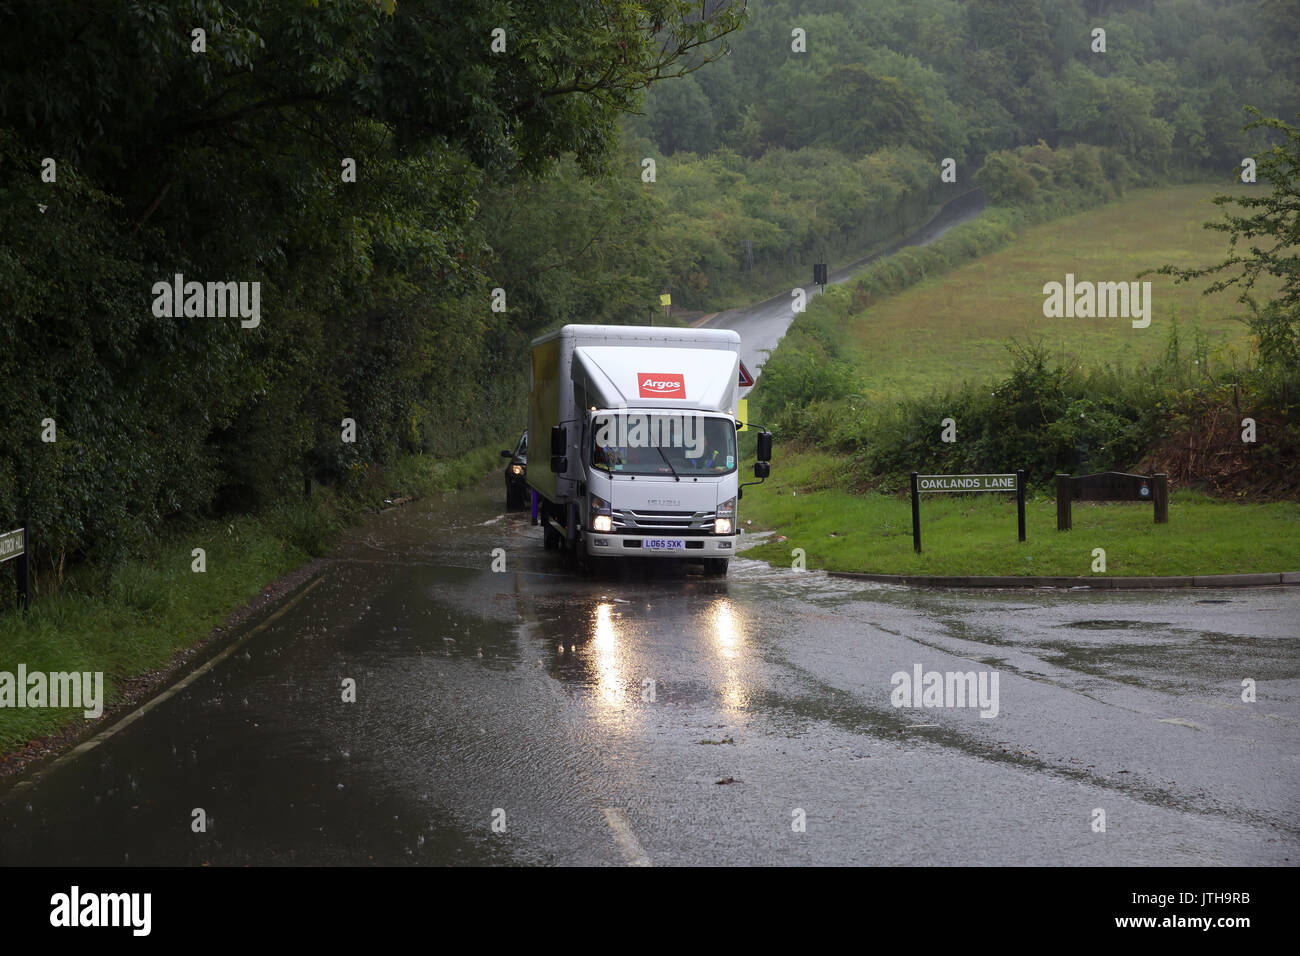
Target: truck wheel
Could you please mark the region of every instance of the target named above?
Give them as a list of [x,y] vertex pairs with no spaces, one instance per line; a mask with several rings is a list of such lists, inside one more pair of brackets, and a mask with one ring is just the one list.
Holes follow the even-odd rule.
[[704,559],[704,568],[706,576],[713,577],[722,577],[727,575],[729,567],[729,559],[724,558],[716,559],[714,558]]

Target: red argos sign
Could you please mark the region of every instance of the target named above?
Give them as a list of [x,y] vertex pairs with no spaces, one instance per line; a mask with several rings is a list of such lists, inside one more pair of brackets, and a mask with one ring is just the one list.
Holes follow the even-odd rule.
[[643,398],[685,398],[684,376],[680,373],[638,373],[639,396]]

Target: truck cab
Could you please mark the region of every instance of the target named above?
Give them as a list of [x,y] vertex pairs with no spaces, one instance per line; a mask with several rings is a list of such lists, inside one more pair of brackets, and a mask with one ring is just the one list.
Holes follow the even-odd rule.
[[725,563],[734,552],[737,530],[735,526],[738,484],[736,422],[731,416],[657,408],[631,410],[598,409],[586,415],[583,441],[586,488],[583,519],[585,553],[592,557],[661,556],[701,559],[709,571],[725,571]]

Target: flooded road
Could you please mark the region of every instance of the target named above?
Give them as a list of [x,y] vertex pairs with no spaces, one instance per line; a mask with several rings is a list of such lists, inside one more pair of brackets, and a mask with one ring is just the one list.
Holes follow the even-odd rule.
[[[503,514],[499,474],[478,488],[384,513],[352,532],[318,582],[211,669],[93,749],[0,791],[0,864],[269,864],[1293,864],[1300,857],[1300,588],[1147,592],[919,591],[778,569],[737,557],[728,579],[636,566],[608,579],[587,580],[542,546],[526,515]],[[970,699],[953,698],[961,679],[933,688],[928,673],[972,675]],[[917,675],[915,705],[894,706]],[[1257,702],[1242,702],[1244,679],[1256,681]]]

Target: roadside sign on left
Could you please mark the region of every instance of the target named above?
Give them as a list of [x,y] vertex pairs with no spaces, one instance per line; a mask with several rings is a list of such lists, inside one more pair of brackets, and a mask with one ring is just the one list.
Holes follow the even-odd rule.
[[30,562],[27,549],[26,526],[9,532],[0,533],[0,563],[13,559],[17,559],[16,568],[16,576],[19,608],[26,609],[30,604]]

